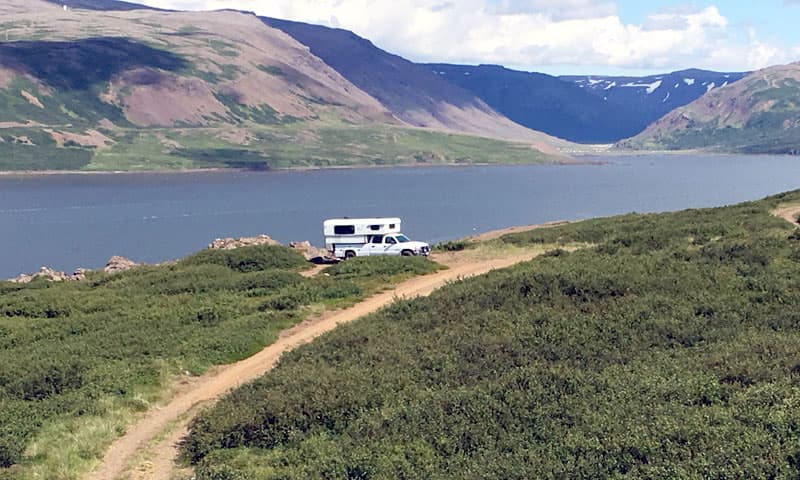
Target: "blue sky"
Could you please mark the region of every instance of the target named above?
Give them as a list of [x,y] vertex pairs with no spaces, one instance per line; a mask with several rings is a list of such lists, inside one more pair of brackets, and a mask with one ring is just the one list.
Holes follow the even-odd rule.
[[230,8],[254,11],[263,15],[349,29],[369,39],[382,48],[415,61],[477,64],[482,63],[501,64],[512,68],[556,74],[648,74],[691,68],[731,71],[753,70],[772,65],[800,61],[800,29],[796,24],[800,16],[800,0],[762,0],[755,2],[744,0],[460,0],[143,0],[147,4],[167,8],[201,10]]
[[646,1],[626,0],[618,0],[620,18],[626,23],[641,23],[646,19],[647,15],[660,10],[685,7],[692,8],[697,10],[716,5],[724,16],[730,18],[734,25],[744,27],[752,26],[766,36],[773,34],[787,42],[800,43],[800,29],[797,24],[800,19],[800,1],[790,2],[783,0],[762,0],[754,1],[740,0],[710,1],[691,1],[679,2],[667,0],[650,0]]

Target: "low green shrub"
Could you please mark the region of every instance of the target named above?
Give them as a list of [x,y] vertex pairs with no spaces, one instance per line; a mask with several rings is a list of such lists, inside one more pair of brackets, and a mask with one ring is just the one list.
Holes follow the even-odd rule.
[[453,252],[462,251],[466,249],[470,246],[470,243],[464,240],[456,240],[452,241],[442,242],[434,246],[434,248],[441,251],[449,252]]
[[354,279],[378,276],[411,275],[422,275],[434,272],[442,267],[425,257],[380,256],[372,257],[357,257],[326,268],[324,272],[332,277],[340,279]]
[[229,250],[217,250],[207,249],[193,255],[181,261],[182,265],[222,265],[239,272],[248,272],[261,271],[278,268],[282,269],[301,268],[308,267],[308,263],[300,253],[287,247],[277,246],[252,246]]

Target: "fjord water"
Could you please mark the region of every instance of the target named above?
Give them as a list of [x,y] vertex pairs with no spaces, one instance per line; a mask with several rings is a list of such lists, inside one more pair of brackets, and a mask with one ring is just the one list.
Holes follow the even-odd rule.
[[732,204],[800,187],[800,158],[775,156],[650,155],[582,158],[599,164],[572,165],[362,169],[291,172],[207,172],[196,173],[0,176],[0,279],[48,266],[72,272],[76,267],[99,268],[111,255],[121,255],[142,262],[158,262],[178,258],[205,247],[213,238],[268,234],[279,241],[308,240],[320,246],[323,219],[340,216],[401,216],[411,237],[433,243],[508,226],[637,212],[651,212]]

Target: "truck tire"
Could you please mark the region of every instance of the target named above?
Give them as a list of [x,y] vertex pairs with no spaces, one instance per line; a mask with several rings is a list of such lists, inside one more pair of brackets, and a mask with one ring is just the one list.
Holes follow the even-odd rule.
[[413,251],[409,250],[403,250],[401,253],[402,256],[412,256],[414,255]]
[[356,257],[356,252],[352,250],[347,250],[345,253],[345,258],[348,259]]

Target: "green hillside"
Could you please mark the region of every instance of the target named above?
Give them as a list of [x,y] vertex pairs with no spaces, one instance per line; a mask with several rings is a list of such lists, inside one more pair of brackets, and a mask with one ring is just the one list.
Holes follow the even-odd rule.
[[758,71],[734,84],[714,90],[693,103],[674,111],[652,125],[641,134],[620,143],[622,147],[629,148],[659,150],[705,150],[725,152],[783,154],[800,154],[800,64],[791,64]]
[[631,215],[506,236],[499,242],[520,245],[582,242],[595,246],[570,253],[558,249],[532,262],[448,286],[428,298],[406,301],[339,329],[287,355],[271,374],[238,390],[194,421],[183,452],[197,467],[198,480],[341,478],[357,479],[708,478],[758,478],[791,479],[800,477],[800,255],[800,232],[768,212],[781,202],[800,202],[800,191],[760,201],[722,208],[653,215]]
[[86,281],[59,283],[39,281],[24,285],[0,281],[0,480],[78,479],[139,413],[153,408],[169,396],[168,389],[179,379],[202,373],[211,367],[249,357],[277,339],[280,332],[325,309],[347,306],[391,283],[435,270],[440,266],[424,258],[383,257],[359,259],[344,267],[331,267],[322,275],[310,279],[299,274],[310,265],[300,254],[285,247],[248,247],[230,251],[205,250],[172,265],[138,268],[118,274],[90,273]]

